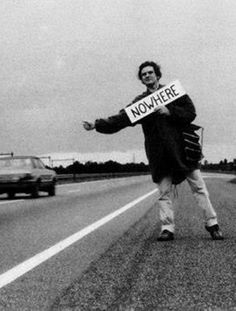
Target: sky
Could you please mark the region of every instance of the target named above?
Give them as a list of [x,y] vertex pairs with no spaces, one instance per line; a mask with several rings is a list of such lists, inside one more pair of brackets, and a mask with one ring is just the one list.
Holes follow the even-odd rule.
[[98,0],[3,0],[0,3],[0,45],[1,49],[0,94],[0,122],[1,144],[0,153],[11,152],[18,154],[51,155],[54,159],[67,158],[74,158],[80,161],[112,159],[119,161],[146,161],[143,145],[143,134],[140,126],[125,129],[113,135],[100,134],[94,131],[86,132],[81,125],[83,120],[93,121],[97,118],[109,116],[116,113],[144,91],[144,87],[137,78],[137,68],[143,61],[152,60],[161,65],[163,77],[161,81],[164,85],[178,78],[194,103],[198,114],[195,123],[204,127],[204,139],[203,152],[207,161],[214,162],[224,159],[231,160],[236,157],[236,124],[235,120],[236,110],[235,94],[236,68],[236,2],[231,0]]

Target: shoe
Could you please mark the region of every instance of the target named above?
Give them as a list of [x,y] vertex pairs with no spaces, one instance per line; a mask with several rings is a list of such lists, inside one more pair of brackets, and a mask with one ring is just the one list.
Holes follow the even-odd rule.
[[223,240],[224,238],[222,233],[220,229],[218,224],[216,224],[212,226],[205,226],[205,228],[210,234],[213,240]]
[[171,232],[167,230],[163,230],[160,235],[157,239],[157,241],[169,241],[174,240],[174,234]]

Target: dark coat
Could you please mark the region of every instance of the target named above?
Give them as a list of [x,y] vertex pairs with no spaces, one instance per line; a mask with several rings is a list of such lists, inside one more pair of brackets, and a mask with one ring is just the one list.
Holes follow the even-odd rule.
[[[145,139],[145,148],[153,180],[156,183],[160,182],[165,176],[171,176],[173,184],[177,184],[183,181],[186,177],[187,173],[199,167],[199,161],[201,158],[201,150],[198,157],[187,154],[186,144],[183,133],[187,133],[188,137],[196,137],[196,141],[191,143],[195,145],[199,151],[200,149],[197,137],[194,131],[200,128],[190,123],[195,119],[196,115],[195,108],[189,96],[185,95],[166,106],[170,112],[170,116],[161,115],[155,112],[145,117],[134,124],[131,123],[123,108],[118,114],[105,119],[96,119],[95,124],[96,130],[101,133],[110,134],[117,132],[122,129],[129,126],[133,126],[141,123]],[[130,105],[151,94],[151,93],[147,91],[136,97]],[[190,152],[193,148],[189,148]]]

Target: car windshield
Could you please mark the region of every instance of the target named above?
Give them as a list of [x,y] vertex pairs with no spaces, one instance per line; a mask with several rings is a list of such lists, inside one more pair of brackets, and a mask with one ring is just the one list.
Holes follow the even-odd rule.
[[20,159],[0,159],[0,168],[32,168],[32,164],[31,159],[25,158],[26,159],[22,159],[18,158]]

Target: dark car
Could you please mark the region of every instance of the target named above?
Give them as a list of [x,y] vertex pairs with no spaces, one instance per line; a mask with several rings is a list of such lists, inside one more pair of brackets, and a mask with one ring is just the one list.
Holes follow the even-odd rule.
[[38,157],[32,156],[12,156],[8,157],[0,158],[0,194],[7,193],[9,198],[14,198],[16,193],[24,193],[31,194],[32,197],[37,198],[39,195],[39,191],[43,191],[47,192],[49,196],[55,196],[56,174],[54,170],[46,168],[43,162]]

